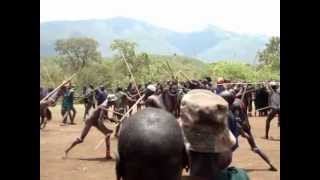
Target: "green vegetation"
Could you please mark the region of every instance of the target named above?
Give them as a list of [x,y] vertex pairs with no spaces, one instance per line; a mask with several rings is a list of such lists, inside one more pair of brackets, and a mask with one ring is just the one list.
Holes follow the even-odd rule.
[[[280,76],[280,38],[275,37],[270,39],[270,42],[266,44],[266,48],[257,54],[258,59],[258,63],[254,65],[233,61],[222,61],[215,63],[208,64],[196,59],[187,57],[174,55],[168,56],[143,53],[137,53],[136,48],[138,44],[129,41],[121,40],[117,40],[113,41],[110,47],[115,55],[111,58],[102,58],[99,51],[99,45],[95,40],[87,38],[76,38],[60,40],[56,41],[56,50],[59,55],[52,57],[40,59],[40,73],[41,85],[48,87],[55,87],[79,68],[83,65],[81,72],[73,79],[73,83],[79,91],[82,86],[90,84],[97,86],[103,84],[109,89],[118,86],[126,86],[131,80],[127,67],[122,56],[123,55],[131,69],[137,83],[145,83],[149,81],[164,81],[172,78],[173,75],[178,77],[179,80],[185,80],[187,79],[178,72],[181,71],[188,77],[192,79],[198,79],[208,75],[214,80],[218,77],[223,77],[230,80],[242,80],[253,81],[268,80],[272,79],[279,80]],[[173,72],[169,69],[172,68]]]

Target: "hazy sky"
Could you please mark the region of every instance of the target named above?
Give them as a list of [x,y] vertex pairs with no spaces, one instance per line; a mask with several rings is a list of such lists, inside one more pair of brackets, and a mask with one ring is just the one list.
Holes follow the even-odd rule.
[[40,22],[56,20],[72,20],[95,19],[105,19],[118,16],[127,17],[145,21],[152,24],[172,30],[185,32],[199,30],[206,28],[208,24],[215,25],[223,29],[241,33],[249,33],[270,35],[280,35],[280,0],[40,0]]

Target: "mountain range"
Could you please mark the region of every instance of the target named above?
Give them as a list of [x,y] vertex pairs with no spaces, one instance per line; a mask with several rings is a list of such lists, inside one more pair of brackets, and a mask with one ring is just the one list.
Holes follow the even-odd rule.
[[215,26],[211,25],[201,31],[187,32],[178,32],[152,25],[145,22],[133,19],[121,17],[116,17],[111,19],[101,20],[89,20],[67,21],[57,21],[45,22],[40,24],[40,56],[50,56],[55,55],[54,46],[56,40],[73,37],[91,37],[98,41],[100,49],[103,56],[108,57],[112,56],[113,52],[109,49],[111,42],[115,39],[124,39],[136,42],[138,44],[137,51],[161,55],[170,55],[175,54],[197,58],[206,62],[215,62],[221,60],[229,60],[240,61],[248,63],[252,63],[256,55],[257,51],[263,49],[265,45],[270,37],[262,35],[241,34],[227,31]]

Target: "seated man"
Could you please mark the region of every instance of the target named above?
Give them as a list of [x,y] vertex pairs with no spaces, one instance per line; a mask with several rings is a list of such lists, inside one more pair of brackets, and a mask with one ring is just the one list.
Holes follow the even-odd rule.
[[182,132],[177,121],[175,119],[170,113],[164,110],[156,108],[146,108],[130,116],[128,120],[123,122],[123,126],[120,131],[121,131],[118,144],[118,152],[119,154],[116,161],[116,168],[117,180],[177,180],[181,179],[183,169],[187,164],[187,157],[184,145]]
[[185,137],[185,141],[190,160],[190,176],[210,180],[220,180],[234,178],[234,179],[245,180],[249,179],[246,173],[242,170],[233,167],[229,168],[228,167],[232,161],[232,149],[236,143],[236,140],[228,128],[228,103],[221,97],[207,90],[192,90],[183,97],[181,104],[180,124],[183,130]]

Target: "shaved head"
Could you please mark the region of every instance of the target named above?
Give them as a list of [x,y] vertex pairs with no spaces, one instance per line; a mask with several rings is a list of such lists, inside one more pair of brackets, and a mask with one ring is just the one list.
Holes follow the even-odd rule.
[[144,179],[169,179],[176,180],[181,179],[182,169],[185,163],[185,151],[182,133],[177,121],[171,114],[161,109],[151,108],[147,108],[138,112],[125,121],[120,133],[118,149],[119,155],[117,162],[117,172],[118,178],[122,178],[123,180]]

